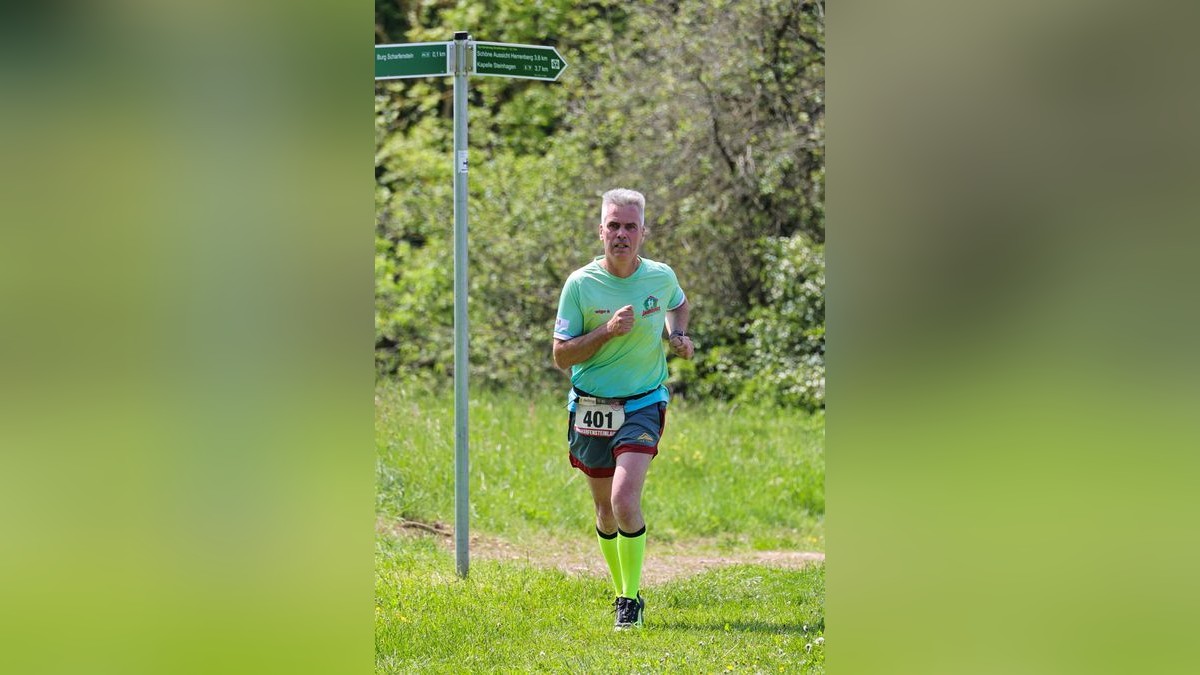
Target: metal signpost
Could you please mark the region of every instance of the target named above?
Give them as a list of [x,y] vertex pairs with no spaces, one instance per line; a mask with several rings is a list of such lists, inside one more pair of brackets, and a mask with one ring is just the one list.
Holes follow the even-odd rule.
[[455,439],[455,544],[457,573],[465,579],[469,568],[468,509],[468,380],[467,271],[467,181],[468,171],[467,114],[467,87],[469,74],[555,81],[568,66],[553,47],[483,42],[475,42],[467,32],[456,32],[452,42],[375,45],[375,80],[453,75],[454,178],[454,317]]

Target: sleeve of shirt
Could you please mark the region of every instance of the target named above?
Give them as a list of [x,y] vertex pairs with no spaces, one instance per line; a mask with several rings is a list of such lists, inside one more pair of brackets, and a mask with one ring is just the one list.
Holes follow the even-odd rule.
[[673,289],[667,306],[668,311],[676,309],[686,301],[686,297],[683,290],[679,285],[673,269],[670,269],[670,275],[671,281],[673,285]]
[[583,317],[578,300],[577,285],[573,279],[569,278],[564,286],[560,298],[553,334],[556,339],[568,340],[583,334]]

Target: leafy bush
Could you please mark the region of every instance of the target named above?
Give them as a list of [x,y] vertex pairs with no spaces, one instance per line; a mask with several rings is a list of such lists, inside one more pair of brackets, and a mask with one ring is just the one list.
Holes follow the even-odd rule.
[[823,406],[825,391],[825,304],[824,300],[825,274],[823,247],[814,246],[802,234],[788,238],[772,238],[763,242],[761,273],[763,284],[763,301],[751,309],[747,326],[749,361],[747,365],[749,376],[742,391],[744,397],[771,399],[781,404],[813,408]]
[[[742,322],[708,329],[699,325],[695,332],[700,349],[694,362],[673,360],[671,384],[674,390],[686,396],[763,401],[810,409],[823,408],[825,395],[824,328],[824,297],[825,277],[823,247],[798,234],[792,237],[766,238],[753,248],[761,286]],[[716,341],[712,346],[705,346],[705,340]]]

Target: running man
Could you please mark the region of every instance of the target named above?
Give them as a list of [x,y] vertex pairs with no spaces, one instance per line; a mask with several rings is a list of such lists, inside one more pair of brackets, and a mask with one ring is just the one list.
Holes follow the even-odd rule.
[[671,266],[638,256],[647,231],[644,221],[645,198],[640,192],[617,188],[603,194],[598,234],[605,252],[569,276],[562,291],[554,331],[553,360],[558,369],[570,368],[572,387],[568,395],[570,463],[586,475],[595,506],[597,538],[612,578],[616,599],[616,630],[643,625],[645,604],[639,588],[647,536],[640,499],[646,475],[664,427],[669,393],[664,384],[668,373],[662,341],[665,329],[672,354],[690,360],[695,348],[687,334],[690,307]]

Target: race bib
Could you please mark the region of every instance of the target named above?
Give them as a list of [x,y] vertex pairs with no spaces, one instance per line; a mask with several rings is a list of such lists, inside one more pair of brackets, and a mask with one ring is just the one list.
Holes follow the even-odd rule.
[[608,437],[614,436],[623,424],[625,419],[624,405],[619,402],[611,402],[606,399],[598,399],[591,397],[579,397],[576,402],[575,421],[575,429],[577,433],[587,436]]

